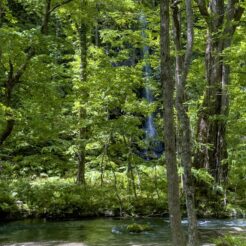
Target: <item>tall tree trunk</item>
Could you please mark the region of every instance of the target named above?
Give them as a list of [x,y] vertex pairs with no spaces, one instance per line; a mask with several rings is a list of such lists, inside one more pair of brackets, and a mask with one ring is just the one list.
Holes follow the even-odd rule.
[[179,182],[176,159],[175,135],[174,118],[174,100],[173,98],[175,81],[174,81],[171,67],[170,50],[169,25],[170,20],[169,13],[169,0],[161,0],[160,8],[161,20],[161,80],[163,87],[164,116],[164,134],[165,150],[167,172],[168,194],[168,198],[169,214],[171,226],[172,236],[172,244],[175,246],[180,246],[185,245],[184,237],[181,225],[181,216],[179,194]]
[[[80,26],[77,25],[77,29],[79,38],[80,50],[80,82],[82,83],[86,83],[87,79],[87,26],[84,24],[80,24]],[[77,183],[80,184],[85,184],[85,161],[86,149],[85,151],[86,145],[85,141],[87,137],[87,126],[82,126],[84,127],[80,127],[78,137],[79,146],[79,150],[77,154],[78,162],[77,179]],[[79,110],[79,123],[85,119],[86,119],[86,110],[85,108],[81,106]],[[86,91],[82,91],[82,98],[84,99],[88,97],[88,96]]]
[[198,168],[207,168],[217,183],[221,183],[226,179],[228,171],[228,165],[226,161],[227,157],[227,152],[226,133],[227,117],[229,110],[229,103],[227,89],[229,81],[230,67],[224,63],[223,53],[224,49],[230,47],[234,31],[235,33],[236,24],[242,16],[243,10],[238,4],[238,0],[228,0],[226,7],[223,0],[213,0],[208,6],[205,0],[197,0],[198,6],[207,23],[207,35],[206,56],[205,60],[206,68],[206,73],[207,87],[205,93],[204,99],[198,114],[197,139],[200,146],[195,156],[194,165]]
[[123,204],[122,200],[120,196],[120,193],[117,186],[118,186],[117,181],[117,177],[114,169],[112,167],[112,170],[114,178],[114,187],[116,196],[119,203],[120,209],[120,216],[122,216],[123,208]]
[[181,11],[178,5],[180,2],[173,2],[172,9],[173,18],[174,40],[176,52],[176,106],[178,118],[179,126],[179,132],[178,136],[180,145],[180,149],[181,163],[184,169],[184,175],[183,175],[185,195],[186,199],[186,206],[188,218],[189,225],[188,226],[188,246],[195,246],[199,245],[198,239],[197,224],[194,197],[194,188],[193,179],[191,171],[192,162],[191,145],[191,133],[190,122],[189,117],[187,113],[188,109],[185,105],[187,101],[187,97],[185,92],[185,88],[190,65],[192,56],[193,40],[193,18],[192,5],[191,0],[186,0],[186,9],[187,31],[187,38],[186,45],[185,56],[182,55],[183,51],[181,44]]

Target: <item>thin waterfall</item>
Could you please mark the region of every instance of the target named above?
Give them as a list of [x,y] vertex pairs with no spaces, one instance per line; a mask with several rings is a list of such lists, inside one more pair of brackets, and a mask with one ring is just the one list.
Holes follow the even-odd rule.
[[[146,36],[147,22],[144,14],[143,12],[140,16],[140,22],[142,30],[142,36],[144,45],[143,49],[144,69],[144,77],[145,83],[144,96],[149,103],[153,103],[153,96],[150,88],[149,85],[150,80],[152,76],[152,70],[150,65],[149,62],[150,49],[148,45],[146,45]],[[147,116],[147,117],[144,128],[146,133],[146,139],[148,140],[154,138],[156,135],[156,129],[154,124],[154,120],[153,113],[152,113]]]

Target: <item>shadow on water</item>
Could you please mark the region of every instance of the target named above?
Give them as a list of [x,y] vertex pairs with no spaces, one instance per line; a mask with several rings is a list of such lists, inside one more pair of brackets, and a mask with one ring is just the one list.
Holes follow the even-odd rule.
[[[170,236],[169,221],[162,218],[149,218],[147,219],[139,219],[135,220],[131,219],[101,219],[72,221],[55,221],[55,222],[40,220],[28,220],[5,223],[0,224],[0,245],[5,246],[9,245],[14,246],[51,246],[55,245],[62,246],[101,246],[105,245],[116,246],[166,246],[170,245]],[[235,229],[246,230],[246,220],[201,220],[199,224],[200,231],[203,236],[203,242],[207,242],[217,235],[215,232],[219,230],[228,230]],[[136,221],[140,223],[149,224],[153,229],[153,231],[137,234],[131,234],[126,231],[126,226]],[[188,227],[185,219],[183,223],[184,228]]]

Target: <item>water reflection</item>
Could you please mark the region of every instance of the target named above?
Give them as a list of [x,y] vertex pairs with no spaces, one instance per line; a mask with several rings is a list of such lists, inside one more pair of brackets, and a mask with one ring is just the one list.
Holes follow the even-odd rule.
[[[130,224],[136,221],[132,219],[99,219],[75,221],[60,221],[54,222],[38,220],[29,220],[12,222],[3,224],[0,223],[0,245],[5,246],[9,245],[14,246],[52,246],[56,245],[61,246],[103,246],[107,245],[114,246],[168,246],[170,245],[170,231],[168,219],[158,218],[152,219],[138,219],[137,222],[142,223],[147,223],[153,227],[153,231],[146,233],[134,234],[130,234],[124,229]],[[240,219],[236,220],[199,220],[199,227],[204,235],[208,232],[214,231],[217,229],[231,229],[235,230],[235,228],[245,231],[246,229],[246,220]],[[182,221],[184,228],[187,228],[187,220]]]

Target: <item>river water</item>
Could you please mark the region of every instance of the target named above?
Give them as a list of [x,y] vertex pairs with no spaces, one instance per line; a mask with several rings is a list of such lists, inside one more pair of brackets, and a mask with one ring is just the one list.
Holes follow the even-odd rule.
[[[170,245],[170,231],[168,219],[161,218],[135,219],[108,219],[102,218],[100,219],[96,219],[72,221],[57,221],[35,220],[27,220],[4,223],[0,223],[0,245],[5,246],[9,245],[14,246],[51,246],[55,245],[66,246],[122,246],[166,246]],[[242,219],[228,220],[216,220],[203,220],[199,221],[199,227],[203,242],[212,241],[216,234],[210,233],[219,230],[231,230],[246,231],[246,220]],[[154,231],[137,234],[128,233],[126,230],[127,225],[134,223],[134,222],[148,224],[153,228]],[[182,223],[185,230],[187,227],[187,222],[185,219]]]

